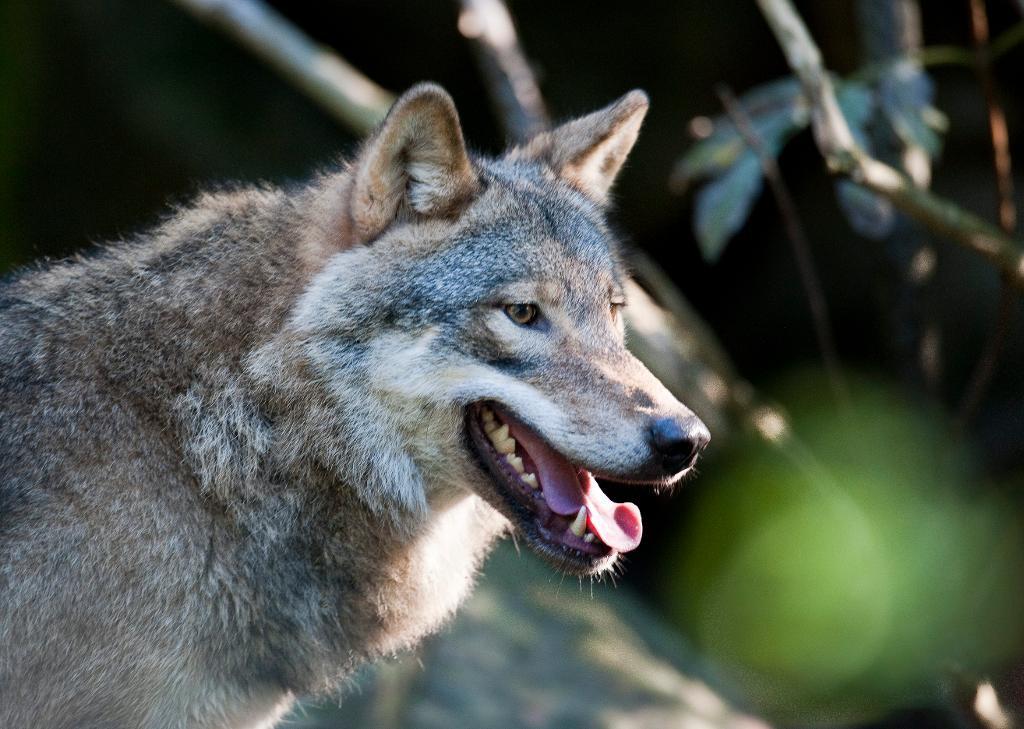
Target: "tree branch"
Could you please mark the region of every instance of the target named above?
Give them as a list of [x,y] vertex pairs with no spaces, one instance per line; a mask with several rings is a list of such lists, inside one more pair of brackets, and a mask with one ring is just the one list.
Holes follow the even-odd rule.
[[984,0],[969,0],[972,37],[975,53],[975,69],[985,97],[993,155],[997,194],[997,210],[999,223],[1004,232],[1011,233],[1016,229],[1017,213],[1014,201],[1014,191],[1008,129],[1004,111],[1000,102],[991,68],[992,60],[992,48],[989,44],[988,19]]
[[460,0],[461,10],[458,21],[458,30],[471,40],[499,119],[510,139],[515,142],[522,142],[551,125],[536,78],[519,42],[512,18],[503,0]]
[[835,346],[826,298],[815,268],[805,230],[802,224],[795,204],[784,181],[775,158],[766,151],[764,143],[742,105],[727,86],[721,85],[716,91],[726,112],[746,144],[755,154],[781,214],[784,227],[791,244],[814,324],[815,331],[827,375],[835,396],[842,403],[848,402],[848,394]]
[[[985,97],[990,135],[993,151],[993,164],[995,175],[998,220],[1003,231],[1011,235],[1016,227],[1017,219],[1007,123],[998,95],[991,68],[992,60],[987,13],[984,0],[969,0],[972,40],[975,50],[975,69]],[[994,377],[998,362],[1009,336],[1015,310],[1015,299],[1010,285],[1004,274],[1000,279],[1000,293],[995,325],[972,373],[959,407],[958,428],[965,429],[977,411]]]
[[383,118],[394,99],[393,95],[372,81],[334,52],[319,45],[261,0],[172,0],[177,4],[205,23],[226,33],[274,68],[289,81],[300,88],[316,101],[336,119],[357,133],[366,134]]
[[[944,66],[959,66],[974,69],[976,61],[976,55],[972,50],[956,45],[932,45],[910,50],[903,54],[925,67]],[[1024,21],[1020,21],[993,39],[987,50],[990,62],[994,64],[1024,41]],[[872,79],[881,73],[893,62],[900,59],[891,58],[865,64],[852,74],[849,78]],[[1024,0],[1019,0],[1023,5]]]
[[1024,256],[1021,252],[1022,244],[979,217],[953,203],[916,186],[898,170],[873,158],[857,145],[849,127],[839,108],[832,82],[824,68],[820,52],[790,0],[756,0],[783,51],[788,63],[800,80],[812,110],[812,126],[816,142],[830,170],[845,175],[891,201],[898,209],[927,227],[991,261],[1018,291],[1024,292]]

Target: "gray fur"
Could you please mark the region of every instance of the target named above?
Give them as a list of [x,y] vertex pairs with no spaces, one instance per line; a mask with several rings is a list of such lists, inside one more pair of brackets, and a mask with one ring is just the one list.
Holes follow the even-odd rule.
[[[611,476],[638,473],[649,456],[641,436],[641,415],[683,409],[627,352],[607,305],[626,277],[596,196],[558,173],[540,153],[467,161],[451,102],[436,86],[411,90],[355,161],[295,189],[249,188],[203,195],[152,231],[73,260],[39,266],[6,281],[0,293],[0,727],[269,727],[294,696],[328,689],[363,662],[408,648],[445,621],[465,596],[480,562],[509,522],[481,497],[487,477],[466,447],[464,406],[485,397],[507,403],[569,456]],[[522,296],[542,298],[559,333],[544,336],[516,331],[494,303]],[[628,134],[637,128],[635,105],[598,112],[628,117]],[[378,191],[412,176],[416,189],[389,191],[385,208]],[[432,141],[409,150],[409,139],[433,135]],[[610,121],[595,148],[606,149]]]

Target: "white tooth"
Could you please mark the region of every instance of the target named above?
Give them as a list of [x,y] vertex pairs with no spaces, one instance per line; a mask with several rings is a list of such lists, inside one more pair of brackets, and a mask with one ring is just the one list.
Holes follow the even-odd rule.
[[493,432],[497,430],[498,426],[497,422],[493,420],[489,421],[485,421],[483,426],[486,433],[490,436]]
[[495,447],[498,452],[504,454],[514,454],[516,447],[516,441],[511,438],[507,438],[502,441],[495,443]]
[[531,473],[527,473],[521,476],[521,477],[524,482],[532,488],[535,489],[539,487],[537,479],[535,475]]
[[575,519],[570,526],[570,530],[575,536],[582,537],[586,531],[587,517],[587,510],[586,506],[581,506],[577,514]]
[[508,428],[507,423],[488,432],[488,435],[494,445],[497,446],[504,441],[508,439]]
[[524,471],[524,467],[523,462],[521,458],[512,454],[506,455],[506,460],[513,468],[516,472],[522,474]]
[[593,533],[589,532],[585,534],[583,538],[585,542],[590,543],[594,542],[596,537]]

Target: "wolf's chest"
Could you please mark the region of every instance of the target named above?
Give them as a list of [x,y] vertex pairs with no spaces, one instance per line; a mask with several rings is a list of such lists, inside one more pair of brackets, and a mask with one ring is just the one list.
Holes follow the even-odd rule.
[[432,518],[428,526],[417,536],[378,575],[379,580],[374,601],[381,630],[380,638],[369,651],[378,655],[389,654],[410,647],[426,635],[434,631],[452,615],[471,590],[478,568],[498,537],[507,527],[507,521],[476,496],[466,496]]

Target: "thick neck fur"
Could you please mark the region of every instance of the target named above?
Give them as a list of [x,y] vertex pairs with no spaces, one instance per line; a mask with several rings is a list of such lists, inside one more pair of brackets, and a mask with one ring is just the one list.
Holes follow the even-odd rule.
[[[111,247],[90,258],[25,274],[13,282],[7,293],[39,316],[30,323],[40,371],[59,371],[66,382],[87,382],[100,402],[118,403],[148,427],[139,438],[173,444],[174,481],[196,490],[195,513],[182,520],[182,544],[202,543],[204,552],[179,562],[203,566],[197,574],[179,575],[195,630],[181,646],[183,665],[195,666],[195,673],[172,680],[201,692],[209,686],[238,686],[223,695],[285,695],[322,689],[363,661],[408,647],[451,615],[469,589],[477,566],[507,522],[465,489],[435,497],[418,509],[377,509],[334,469],[318,438],[339,436],[329,395],[305,374],[287,322],[300,298],[329,258],[344,248],[343,234],[330,232],[338,219],[325,194],[346,182],[339,174],[297,192],[249,190],[208,195],[141,240]],[[211,715],[230,717],[237,710],[211,697]],[[184,534],[185,524],[205,523],[209,535]],[[95,486],[130,494],[133,484],[112,482]],[[203,712],[204,702],[191,700],[189,712]],[[166,519],[182,518],[168,509]]]
[[[379,411],[363,422],[351,411],[339,418],[337,396],[303,371],[309,365],[289,324],[296,305],[328,258],[347,247],[342,233],[331,233],[337,221],[332,208],[321,202],[344,186],[344,177],[336,175],[294,196],[278,195],[259,201],[255,218],[239,210],[237,235],[226,241],[221,233],[210,236],[221,250],[208,252],[221,275],[204,276],[206,288],[193,292],[191,323],[200,325],[206,341],[179,355],[195,369],[167,395],[175,426],[181,432],[183,449],[204,495],[223,506],[224,529],[238,538],[243,553],[234,556],[266,580],[279,579],[292,584],[252,586],[278,598],[291,590],[297,602],[289,607],[286,619],[299,625],[274,625],[272,615],[282,607],[266,605],[267,636],[280,635],[281,646],[266,646],[270,663],[290,689],[305,691],[327,687],[338,676],[366,660],[407,648],[450,616],[470,588],[474,573],[493,540],[506,526],[504,519],[467,490],[437,496],[428,503],[397,509],[386,498],[370,499],[351,481],[360,475],[337,465],[363,462],[359,455],[338,447],[359,435],[337,431],[344,425],[369,428],[388,415]],[[394,480],[422,480],[407,453],[393,453],[389,461],[409,463],[409,473],[392,473]],[[381,432],[375,443],[381,449],[402,450],[401,433]],[[233,199],[227,198],[227,218],[235,218]]]

